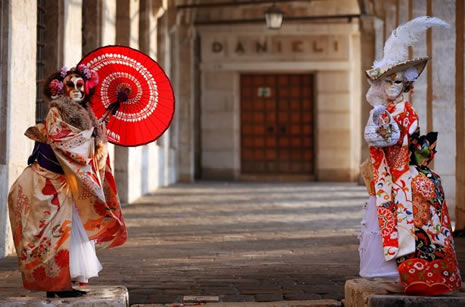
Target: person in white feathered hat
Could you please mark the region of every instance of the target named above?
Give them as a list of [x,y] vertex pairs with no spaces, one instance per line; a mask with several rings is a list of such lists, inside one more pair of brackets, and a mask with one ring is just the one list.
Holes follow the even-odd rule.
[[365,130],[365,139],[369,145],[370,160],[362,164],[362,172],[370,194],[365,210],[360,238],[360,275],[367,278],[380,277],[399,279],[403,289],[407,294],[420,295],[435,295],[461,289],[461,279],[457,263],[447,208],[439,176],[427,167],[434,155],[437,133],[431,133],[420,137],[417,114],[404,94],[409,92],[427,64],[429,56],[408,60],[408,47],[417,41],[425,30],[434,26],[448,27],[447,23],[437,18],[423,16],[412,20],[396,28],[385,43],[383,59],[374,62],[373,68],[366,71],[366,75],[371,86],[366,96],[368,103],[375,107],[371,111]]

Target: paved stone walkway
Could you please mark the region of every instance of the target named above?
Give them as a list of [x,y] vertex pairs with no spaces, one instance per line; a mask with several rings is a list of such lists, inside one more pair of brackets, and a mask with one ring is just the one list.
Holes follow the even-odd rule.
[[[145,196],[136,203],[123,209],[129,233],[129,240],[125,246],[111,250],[99,250],[98,254],[104,268],[99,278],[90,280],[92,285],[123,285],[129,288],[130,304],[182,302],[183,296],[219,296],[220,301],[261,301],[332,299],[341,300],[344,295],[344,280],[358,277],[358,244],[357,233],[361,216],[361,206],[367,197],[365,188],[351,184],[305,183],[281,184],[235,183],[201,182],[193,184],[180,184],[161,189],[152,195]],[[21,288],[21,276],[16,270],[16,257],[8,257],[0,260],[0,296],[21,295],[32,295]],[[465,259],[464,249],[459,249],[459,259]]]

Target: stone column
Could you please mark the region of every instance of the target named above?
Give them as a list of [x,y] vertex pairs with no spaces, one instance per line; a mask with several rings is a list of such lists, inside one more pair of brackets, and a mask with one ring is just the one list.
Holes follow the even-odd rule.
[[367,103],[361,99],[366,95],[362,94],[362,86],[367,84],[367,80],[361,80],[364,75],[360,69],[362,66],[362,58],[361,43],[364,38],[362,38],[360,33],[353,33],[350,38],[350,43],[351,47],[349,52],[350,56],[351,69],[350,74],[350,86],[353,92],[350,94],[351,100],[351,118],[350,122],[351,136],[351,148],[350,152],[351,156],[350,158],[351,164],[350,181],[357,181],[360,176],[359,166],[362,156],[362,150],[361,146],[365,143],[360,132],[365,125],[366,121],[363,123],[362,117],[367,115],[359,112],[365,108],[366,108]]
[[45,10],[44,14],[45,26],[45,33],[46,43],[43,48],[44,54],[44,69],[45,77],[59,70],[64,64],[64,52],[63,48],[64,42],[64,8],[63,1],[45,1]]
[[398,21],[399,25],[406,23],[409,19],[409,0],[405,0],[407,1],[398,1],[398,9],[397,7],[398,13]]
[[[117,187],[121,203],[126,204],[133,202],[143,193],[142,188],[142,177],[144,174],[142,171],[142,146],[131,148],[115,146],[115,166],[114,170]],[[116,5],[116,44],[127,45],[135,49],[139,49],[139,24],[140,4],[139,0],[117,0]]]
[[[165,131],[164,135],[155,142],[150,143],[142,148],[142,167],[143,171],[142,192],[147,193],[167,184],[164,179],[163,175],[167,166],[167,156],[165,148],[169,146],[169,140],[164,136],[169,133]],[[154,59],[157,59],[158,19],[159,15],[163,9],[162,3],[152,0],[148,0],[140,2],[139,35],[139,40],[140,50]],[[164,67],[160,65],[163,70]]]
[[[83,29],[82,33],[83,47],[83,55],[85,55],[98,47],[115,44],[116,34],[116,0],[83,0]],[[109,143],[108,148],[111,166],[114,170],[114,145]]]
[[433,118],[432,130],[439,132],[437,146],[437,153],[434,160],[434,170],[440,175],[444,189],[451,219],[455,219],[456,175],[456,166],[455,161],[456,151],[455,84],[455,35],[455,0],[433,0],[432,4],[433,16],[440,18],[446,21],[450,24],[450,28],[432,28],[432,79],[433,93],[432,97],[433,108],[432,112]]
[[73,67],[79,62],[82,57],[82,0],[75,0],[71,1],[63,1],[64,25],[64,30],[63,37],[64,35],[63,48],[63,65],[66,65],[68,67]]
[[391,33],[397,26],[398,19],[397,12],[397,1],[389,0],[384,0],[384,34],[385,40],[389,37]]
[[[361,114],[361,135],[363,136],[365,124],[366,125],[371,107],[366,100],[365,95],[369,88],[369,84],[366,79],[364,71],[370,69],[375,59],[375,53],[376,49],[375,42],[375,23],[376,17],[361,17],[360,22],[360,40],[361,44],[360,53],[361,63],[360,68],[362,69],[362,73],[360,77],[361,81],[361,108],[360,106]],[[361,162],[369,157],[368,146],[365,141],[361,141]]]
[[[369,117],[369,113],[372,107],[367,103],[365,96],[369,88],[369,84],[367,81],[364,71],[372,67],[374,60],[382,58],[383,54],[383,49],[385,37],[384,32],[384,10],[383,12],[384,3],[377,1],[362,1],[362,13],[368,15],[360,17],[360,58],[361,62],[360,65],[361,73],[360,77],[361,81],[361,104],[360,108],[361,113],[360,120],[360,132],[362,137],[361,146],[361,156],[360,163],[369,158],[368,144],[363,139],[364,129]],[[358,183],[363,183],[362,178],[360,178]]]
[[465,230],[465,95],[464,91],[465,83],[465,43],[464,45],[465,37],[465,6],[464,2],[458,1],[456,5],[456,68],[456,149],[456,229],[461,230]]
[[37,7],[36,0],[24,1],[2,0],[0,4],[1,11],[0,58],[1,63],[0,112],[1,119],[0,126],[1,145],[0,150],[0,258],[14,251],[9,223],[7,205],[7,196],[9,188],[25,167],[28,156],[32,149],[33,143],[23,135],[27,128],[35,124],[36,82],[36,59]]
[[[427,129],[427,79],[428,72],[426,68],[419,78],[415,81],[414,86],[414,94],[411,96],[412,100],[412,104],[416,111],[418,115],[420,128],[422,133],[426,133]],[[423,57],[427,55],[427,45],[426,32],[422,34],[418,42],[414,44],[413,49],[412,57],[414,58]],[[415,0],[412,4],[412,18],[426,15],[426,0],[421,0],[419,1]]]
[[194,180],[195,162],[194,149],[194,91],[192,78],[193,72],[193,37],[192,28],[186,25],[178,25],[176,31],[176,37],[174,49],[176,53],[175,60],[176,69],[175,80],[175,90],[177,105],[175,125],[175,130],[177,133],[178,143],[178,153],[179,180],[183,182],[190,182]]
[[82,38],[82,51],[84,55],[95,49],[101,45],[102,39],[102,26],[103,2],[105,1],[99,0],[82,0],[83,2]]
[[465,89],[464,91],[465,83],[465,43],[464,45],[465,37],[465,3],[459,0],[456,4],[456,68],[456,130],[456,229],[461,230],[465,230]]
[[116,44],[127,45],[133,48],[139,49],[139,10],[140,6],[139,4],[139,0],[116,0]]
[[[156,59],[167,75],[170,79],[173,86],[174,86],[174,73],[172,57],[174,53],[172,49],[172,37],[175,37],[171,32],[170,20],[171,11],[176,9],[173,7],[168,7],[167,1],[155,0],[154,3],[154,9],[157,13],[157,40]],[[165,167],[163,172],[159,172],[158,181],[160,185],[167,185],[176,182],[178,178],[177,159],[177,150],[175,136],[176,136],[175,132],[176,122],[178,118],[176,115],[178,102],[176,100],[175,115],[171,124],[170,127],[157,142],[164,150],[159,152],[161,161]],[[171,26],[176,27],[175,23]]]
[[[101,24],[100,30],[101,32],[100,37],[99,46],[114,45],[116,40],[116,0],[104,0],[101,5],[101,10],[100,19],[101,17],[100,26]],[[109,143],[108,148],[112,170],[114,171],[115,155],[115,145]]]
[[102,10],[101,19],[102,17],[101,25],[102,29],[101,40],[101,45],[105,46],[106,45],[114,45],[116,38],[116,0],[104,0],[102,4]]

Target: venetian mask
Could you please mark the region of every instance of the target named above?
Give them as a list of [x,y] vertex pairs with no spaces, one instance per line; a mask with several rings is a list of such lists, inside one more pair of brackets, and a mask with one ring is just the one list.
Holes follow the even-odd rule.
[[404,84],[404,79],[403,74],[402,72],[398,72],[384,78],[384,92],[386,96],[389,100],[394,100],[403,92]]
[[64,80],[63,79],[64,89],[64,94],[69,97],[73,100],[77,102],[81,102],[84,99],[85,95],[84,88],[85,82],[82,77],[77,74],[71,74],[67,76],[66,76]]

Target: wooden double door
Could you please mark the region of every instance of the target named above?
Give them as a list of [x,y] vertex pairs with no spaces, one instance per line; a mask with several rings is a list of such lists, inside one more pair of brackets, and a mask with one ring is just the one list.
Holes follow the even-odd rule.
[[313,175],[314,168],[313,115],[313,76],[309,74],[242,74],[240,78],[241,106],[241,173],[255,175]]

